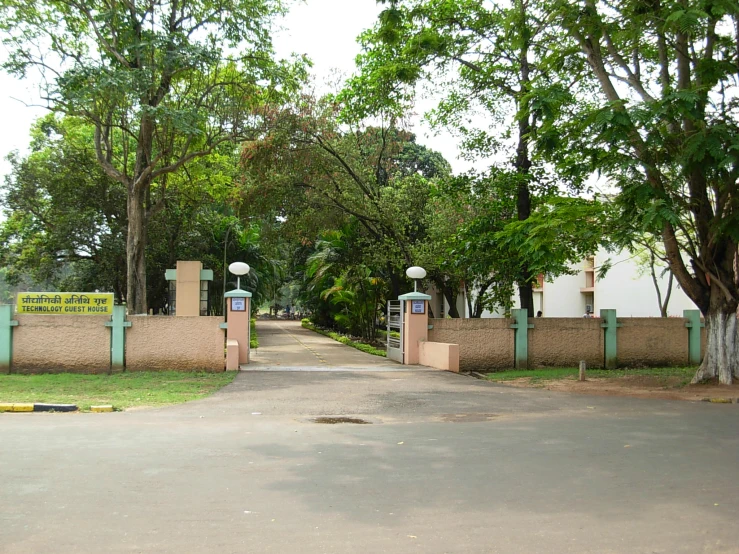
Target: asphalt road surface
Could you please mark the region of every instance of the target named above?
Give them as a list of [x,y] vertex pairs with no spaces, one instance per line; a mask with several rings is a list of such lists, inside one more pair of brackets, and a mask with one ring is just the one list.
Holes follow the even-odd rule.
[[[382,371],[375,364],[370,371],[243,371],[232,384],[210,398],[169,408],[102,414],[0,414],[0,553],[365,553],[739,553],[739,406],[581,396],[538,390],[508,388],[449,373],[424,370]],[[347,366],[347,360],[321,351],[328,370]],[[368,423],[317,424],[320,417],[360,419]]]

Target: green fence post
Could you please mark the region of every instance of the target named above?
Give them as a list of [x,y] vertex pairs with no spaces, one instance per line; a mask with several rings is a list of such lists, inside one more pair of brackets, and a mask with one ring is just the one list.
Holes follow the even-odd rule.
[[600,316],[603,320],[601,327],[605,329],[604,338],[604,365],[605,369],[616,369],[618,364],[617,359],[617,328],[622,327],[622,324],[617,323],[617,315],[615,309],[601,309]]
[[13,305],[0,305],[0,373],[10,373],[12,362],[13,332],[12,328],[18,325],[18,321],[12,319]]
[[122,371],[125,369],[125,328],[132,326],[131,322],[125,321],[126,315],[126,307],[118,305],[113,307],[113,314],[110,322],[105,323],[105,327],[111,327],[111,372]]
[[515,365],[516,369],[528,369],[528,329],[535,326],[528,323],[528,309],[514,309],[510,311],[516,323],[511,325],[511,328],[515,329]]
[[689,363],[692,365],[700,365],[702,356],[701,347],[701,328],[705,327],[705,323],[701,322],[701,315],[700,310],[684,310],[684,317],[688,320],[685,324],[689,331],[689,340],[688,344],[689,350]]

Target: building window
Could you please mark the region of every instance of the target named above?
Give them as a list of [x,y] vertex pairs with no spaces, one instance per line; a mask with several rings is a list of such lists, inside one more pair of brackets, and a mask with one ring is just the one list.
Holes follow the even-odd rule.
[[204,280],[200,282],[200,315],[205,316],[209,315],[210,311],[210,282]]
[[172,316],[176,316],[176,281],[174,280],[169,281],[168,296],[168,314]]

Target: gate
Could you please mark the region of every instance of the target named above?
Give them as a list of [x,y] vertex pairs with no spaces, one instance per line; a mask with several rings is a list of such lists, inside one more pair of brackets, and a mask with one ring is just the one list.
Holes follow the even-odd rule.
[[387,305],[387,358],[398,362],[402,364],[404,362],[403,343],[403,302],[399,300],[390,300]]

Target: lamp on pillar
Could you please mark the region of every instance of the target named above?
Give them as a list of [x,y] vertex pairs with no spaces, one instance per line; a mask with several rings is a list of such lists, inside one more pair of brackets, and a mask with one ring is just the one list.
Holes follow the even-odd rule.
[[237,276],[237,289],[240,290],[240,277],[245,275],[249,273],[250,269],[249,265],[243,262],[233,262],[228,266],[229,272]]
[[406,275],[410,278],[414,280],[414,292],[417,292],[417,287],[418,281],[426,277],[427,273],[425,269],[421,267],[417,266],[412,266],[406,270]]

